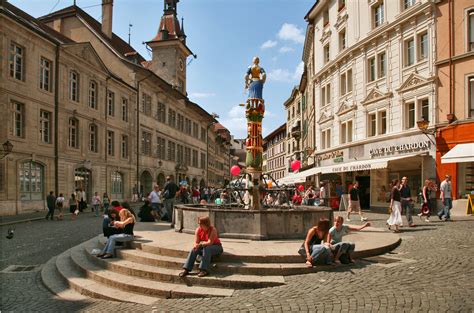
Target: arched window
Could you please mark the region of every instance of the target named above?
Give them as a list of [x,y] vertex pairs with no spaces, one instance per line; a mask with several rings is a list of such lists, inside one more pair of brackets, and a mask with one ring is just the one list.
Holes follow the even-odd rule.
[[38,163],[31,161],[20,163],[19,170],[20,194],[21,200],[43,200],[44,180],[44,173],[43,166]]
[[112,186],[112,198],[115,199],[123,199],[123,174],[122,174],[119,172],[112,172],[111,176]]

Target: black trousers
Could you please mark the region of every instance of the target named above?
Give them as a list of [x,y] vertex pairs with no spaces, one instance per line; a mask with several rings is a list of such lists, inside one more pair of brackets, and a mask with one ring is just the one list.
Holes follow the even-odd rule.
[[48,207],[48,212],[45,218],[48,219],[48,217],[52,218],[50,219],[53,220],[54,214],[55,207],[54,209],[54,207],[50,208],[52,207]]

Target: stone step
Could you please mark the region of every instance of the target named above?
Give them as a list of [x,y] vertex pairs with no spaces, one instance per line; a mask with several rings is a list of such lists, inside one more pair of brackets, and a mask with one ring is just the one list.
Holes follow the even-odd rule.
[[72,262],[70,249],[57,257],[56,264],[58,271],[67,281],[69,286],[81,294],[90,297],[115,301],[136,303],[148,305],[151,305],[157,301],[157,298],[116,289],[100,283],[86,277],[84,272],[77,265]]
[[[237,262],[260,263],[298,263],[302,261],[302,257],[295,252],[294,254],[290,255],[235,255],[225,252],[225,245],[224,248],[224,252],[218,259],[219,262]],[[139,242],[134,242],[132,245],[133,248],[142,250],[146,252],[155,254],[160,255],[180,258],[182,259],[186,259],[189,251],[180,250],[168,248],[152,245],[146,244]]]
[[255,288],[260,288],[278,286],[285,284],[284,276],[269,276],[247,275],[236,274],[216,273],[211,270],[211,275],[201,278],[197,277],[197,272],[192,273],[184,278],[178,276],[180,270],[161,267],[152,266],[118,258],[106,259],[100,259],[90,254],[91,248],[88,246],[86,253],[89,260],[103,268],[115,272],[130,276],[180,284],[185,284],[189,286],[205,286],[234,289]]
[[[331,266],[319,266],[308,269],[305,265],[301,257],[299,263],[259,263],[237,262],[223,262],[219,259],[217,262],[213,262],[213,272],[218,273],[234,273],[252,275],[280,275],[285,276],[292,275],[296,275],[331,269]],[[124,260],[153,266],[162,267],[170,269],[181,270],[184,262],[184,259],[177,257],[164,256],[139,250],[119,249],[116,252],[118,257]],[[196,263],[193,270],[198,270],[198,264]]]
[[56,265],[56,261],[57,257],[53,257],[42,267],[41,272],[41,278],[46,288],[54,294],[63,299],[71,301],[79,301],[89,299],[74,290],[70,288],[67,279],[60,274]]
[[161,298],[187,298],[222,297],[231,296],[235,290],[231,289],[193,286],[162,282],[130,276],[105,270],[100,266],[90,262],[87,256],[88,252],[81,247],[77,249],[72,249],[71,254],[71,259],[86,275],[90,279],[113,288],[143,295],[160,297]]

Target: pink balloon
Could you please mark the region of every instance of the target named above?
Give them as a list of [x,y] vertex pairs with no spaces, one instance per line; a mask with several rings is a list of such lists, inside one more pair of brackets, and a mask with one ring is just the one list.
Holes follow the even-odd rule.
[[291,162],[291,167],[294,172],[298,171],[299,170],[301,166],[301,162],[299,160],[295,160]]
[[239,166],[235,165],[231,167],[230,172],[233,176],[235,176],[239,175],[239,174],[241,170]]
[[304,191],[305,188],[304,185],[300,185],[297,187],[299,191]]

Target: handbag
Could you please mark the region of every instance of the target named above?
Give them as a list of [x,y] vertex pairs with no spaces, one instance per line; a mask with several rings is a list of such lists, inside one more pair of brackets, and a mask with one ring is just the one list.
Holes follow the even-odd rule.
[[427,203],[423,203],[422,206],[421,211],[422,215],[426,215],[428,214],[430,210],[428,205]]

